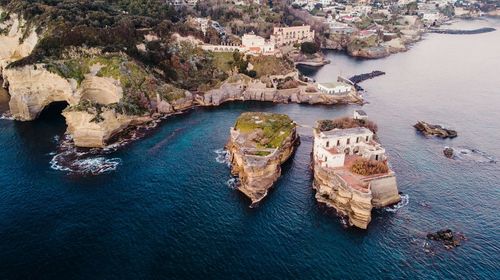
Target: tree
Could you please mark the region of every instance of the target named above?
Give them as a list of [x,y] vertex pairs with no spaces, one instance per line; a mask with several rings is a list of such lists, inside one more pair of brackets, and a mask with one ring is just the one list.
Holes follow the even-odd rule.
[[319,50],[319,48],[317,44],[313,42],[303,42],[301,45],[301,52],[305,54],[314,54],[318,52]]

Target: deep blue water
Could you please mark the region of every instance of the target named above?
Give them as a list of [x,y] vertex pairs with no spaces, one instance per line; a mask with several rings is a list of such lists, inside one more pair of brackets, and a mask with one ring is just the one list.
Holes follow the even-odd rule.
[[[263,111],[287,113],[301,125],[313,125],[315,120],[350,115],[358,106],[315,106],[248,102],[226,104],[218,108],[195,109],[186,114],[169,118],[147,137],[104,157],[120,159],[117,170],[96,176],[81,176],[51,169],[49,163],[58,147],[54,137],[62,136],[65,130],[64,120],[53,110],[46,111],[39,120],[27,124],[0,119],[0,279],[336,279],[500,279],[500,217],[500,163],[482,163],[472,159],[449,160],[441,153],[444,146],[475,148],[500,160],[500,75],[500,31],[472,36],[429,35],[407,52],[379,60],[355,60],[337,53],[329,53],[333,63],[309,74],[321,81],[333,80],[340,73],[346,76],[377,70],[384,70],[388,74],[363,83],[368,104],[362,107],[379,126],[379,136],[389,155],[392,166],[397,173],[400,190],[409,197],[409,203],[395,212],[377,210],[367,231],[344,227],[332,211],[317,205],[311,185],[312,175],[309,167],[312,142],[309,128],[301,128],[302,142],[293,158],[285,164],[282,177],[269,195],[258,208],[248,209],[249,201],[227,185],[230,174],[228,167],[216,161],[216,151],[226,144],[230,128],[240,113],[247,111]],[[447,227],[463,233],[469,238],[459,247],[447,252],[439,243],[432,243],[433,253],[424,252],[425,233]],[[458,130],[460,136],[452,140],[428,139],[416,133],[412,125],[420,119],[447,125]],[[474,21],[460,24],[470,27],[492,26],[500,29],[499,21]]]

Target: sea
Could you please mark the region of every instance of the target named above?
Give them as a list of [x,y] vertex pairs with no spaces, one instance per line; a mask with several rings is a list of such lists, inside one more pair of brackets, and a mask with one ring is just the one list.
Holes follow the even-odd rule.
[[[456,22],[446,28],[467,28],[494,27],[498,31],[472,35],[428,34],[408,51],[377,60],[354,59],[339,52],[326,52],[332,63],[320,68],[301,68],[302,73],[321,82],[335,81],[339,75],[346,77],[376,70],[385,71],[386,75],[363,82],[365,105],[322,106],[249,102],[226,103],[216,108],[199,108],[165,119],[141,134],[140,138],[121,147],[111,147],[105,151],[70,151],[74,156],[65,157],[67,150],[60,147],[68,143],[64,119],[60,114],[65,104],[55,104],[45,109],[36,121],[19,123],[4,116],[0,121],[0,279],[411,279],[500,279],[500,162],[500,69],[500,20],[482,19]],[[373,218],[367,230],[348,227],[344,218],[315,200],[310,166],[312,146],[312,128],[317,120],[349,116],[361,108],[378,124],[380,141],[385,148],[392,168],[396,173],[402,202],[395,206],[373,211]],[[301,144],[292,158],[283,165],[281,177],[259,207],[249,208],[250,202],[235,189],[236,179],[231,176],[224,147],[237,117],[247,110],[288,114],[300,127]],[[423,136],[412,127],[419,119],[458,130],[458,138],[442,139]],[[426,234],[447,228],[465,237],[460,246],[449,250],[439,242],[427,240]],[[453,159],[443,156],[444,147],[453,147],[457,153]],[[6,110],[7,93],[0,91],[0,109]]]

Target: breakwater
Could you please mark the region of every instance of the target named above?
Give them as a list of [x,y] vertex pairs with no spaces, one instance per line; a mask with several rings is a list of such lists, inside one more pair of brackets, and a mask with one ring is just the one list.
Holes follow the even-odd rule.
[[378,76],[384,75],[386,74],[385,72],[376,70],[369,73],[359,74],[360,75],[355,75],[349,78],[349,81],[355,86],[356,90],[361,91],[365,90],[360,86],[357,84],[366,80],[374,78]]
[[486,33],[496,31],[496,29],[495,28],[487,27],[483,27],[485,28],[481,28],[470,30],[450,29],[430,29],[429,32],[434,33],[444,34],[461,35],[468,35]]

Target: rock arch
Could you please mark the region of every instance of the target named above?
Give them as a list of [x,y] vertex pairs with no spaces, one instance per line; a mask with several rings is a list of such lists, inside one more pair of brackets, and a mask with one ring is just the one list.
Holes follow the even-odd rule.
[[38,67],[31,66],[27,66],[20,68],[15,68],[5,69],[3,74],[8,84],[8,91],[11,97],[9,107],[12,115],[16,120],[27,121],[37,118],[41,111],[52,102],[65,101],[69,104],[78,104],[79,98],[75,93],[75,89],[76,85],[72,85],[69,81],[56,74],[47,71],[44,67],[39,65]]

